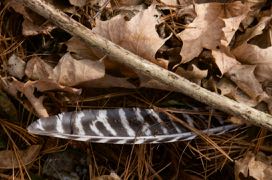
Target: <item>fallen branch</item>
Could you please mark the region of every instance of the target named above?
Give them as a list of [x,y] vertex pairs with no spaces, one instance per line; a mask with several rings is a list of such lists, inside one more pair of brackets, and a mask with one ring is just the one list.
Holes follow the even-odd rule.
[[265,127],[272,130],[272,116],[245,105],[237,102],[228,98],[209,91],[185,79],[174,73],[160,67],[140,57],[100,36],[93,33],[92,31],[81,24],[70,18],[64,13],[43,1],[41,0],[20,0],[27,6],[34,11],[55,23],[61,28],[75,36],[79,37],[89,45],[100,49],[110,56],[116,61],[144,74],[161,82],[169,86],[169,89],[175,89],[197,100],[213,107],[236,116],[239,116],[248,121],[256,125]]

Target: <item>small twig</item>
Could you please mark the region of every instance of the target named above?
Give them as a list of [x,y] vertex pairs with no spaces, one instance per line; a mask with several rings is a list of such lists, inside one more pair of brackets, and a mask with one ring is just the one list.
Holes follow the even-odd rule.
[[50,20],[61,28],[75,36],[79,37],[90,46],[96,47],[100,49],[110,56],[116,61],[121,64],[123,64],[143,74],[159,81],[169,86],[169,89],[179,91],[199,101],[212,106],[212,107],[242,118],[254,124],[268,128],[272,131],[272,116],[245,105],[237,102],[228,98],[209,91],[185,79],[174,73],[160,67],[136,55],[125,49],[94,33],[89,29],[71,18],[61,11],[55,8],[42,0],[19,0],[31,9],[41,15]]
[[107,0],[102,6],[99,10],[95,15],[93,18],[94,19],[98,17],[104,9],[110,2],[110,0]]

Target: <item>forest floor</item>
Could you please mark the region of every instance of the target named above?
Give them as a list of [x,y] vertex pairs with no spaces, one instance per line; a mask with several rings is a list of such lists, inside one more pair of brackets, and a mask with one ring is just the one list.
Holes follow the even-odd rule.
[[[89,46],[81,39],[68,33],[66,29],[60,28],[54,23],[54,17],[50,20],[37,13],[35,9],[29,8],[20,1],[5,0],[0,2],[0,60],[1,65],[0,94],[0,179],[57,179],[75,180],[161,179],[184,179],[188,180],[211,179],[251,179],[262,180],[271,179],[271,134],[266,126],[256,126],[247,120],[215,106],[207,101],[200,102],[187,95],[181,90],[162,82],[135,69],[119,63],[114,57],[102,51],[102,47]],[[272,3],[268,0],[220,1],[214,2],[207,0],[145,0],[71,0],[61,1],[45,0],[50,4],[95,33],[148,61],[185,78],[203,88],[220,95],[234,100],[240,104],[257,109],[268,114],[272,114],[272,62]],[[150,109],[159,110],[185,127],[181,134],[190,134],[180,141],[167,143],[168,142],[135,144],[112,144],[76,141],[67,134],[62,135],[65,139],[57,138],[55,134],[45,129],[34,134],[29,132],[27,127],[38,119],[50,117],[65,112],[93,109],[110,111],[117,108],[132,108],[136,107],[143,110]],[[57,124],[49,124],[54,129],[58,130]],[[191,93],[197,93],[197,88]]]

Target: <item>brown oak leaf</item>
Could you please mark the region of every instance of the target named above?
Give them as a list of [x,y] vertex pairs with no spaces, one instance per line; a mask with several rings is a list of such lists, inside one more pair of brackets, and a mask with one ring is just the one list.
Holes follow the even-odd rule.
[[254,72],[254,71],[256,67],[255,65],[237,65],[233,67],[227,74],[233,82],[235,82],[238,87],[245,93],[250,97],[253,99],[257,99],[260,101],[266,98],[267,98],[267,94],[263,91],[262,86],[256,78]]
[[155,55],[158,50],[165,42],[169,37],[164,39],[159,36],[156,30],[156,26],[159,24],[159,19],[161,15],[156,9],[156,5],[152,5],[147,9],[142,11],[137,14],[130,20],[126,21],[122,15],[118,15],[107,21],[97,20],[96,28],[93,28],[93,32],[102,36],[128,50],[156,64],[158,64],[167,69],[168,63],[164,61],[158,61],[155,59]]
[[178,37],[182,40],[183,44],[182,48],[180,53],[182,57],[181,63],[185,63],[190,61],[194,58],[198,56],[204,48],[211,50],[216,50],[217,46],[223,45],[227,47],[231,41],[241,22],[245,18],[249,11],[249,6],[245,5],[240,2],[234,2],[232,3],[213,3],[195,4],[195,11],[197,16],[192,23],[190,23],[186,29],[178,34]]
[[222,29],[224,26],[224,21],[218,17],[220,15],[220,11],[221,5],[218,3],[208,3],[204,4],[195,4],[195,9],[197,16],[192,23],[190,23],[186,29],[178,34],[176,35],[183,41],[183,45],[180,53],[182,57],[181,63],[185,63],[190,61],[194,58],[198,56],[201,52],[203,48],[210,49],[216,49],[216,47],[220,45],[221,40],[224,35]]
[[271,77],[272,69],[272,46],[271,46],[267,48],[263,49],[255,45],[247,44],[243,44],[232,51],[239,61],[246,64],[256,65],[255,74],[257,79],[261,82],[268,81],[272,81],[272,75]]
[[240,64],[227,49],[224,46],[217,50],[212,50],[212,55],[214,59],[215,63],[220,71],[221,73],[221,75],[223,75],[227,72],[234,66],[238,64]]

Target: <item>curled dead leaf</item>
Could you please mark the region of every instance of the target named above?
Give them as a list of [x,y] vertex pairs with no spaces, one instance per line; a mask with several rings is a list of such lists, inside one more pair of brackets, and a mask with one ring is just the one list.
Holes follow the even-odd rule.
[[21,82],[14,78],[3,78],[2,76],[1,80],[2,86],[5,91],[16,98],[17,98],[17,94],[20,93],[24,94],[35,110],[38,116],[41,117],[47,117],[49,116],[47,111],[43,104],[43,102],[44,96],[36,97],[34,94],[35,89],[41,92],[54,90],[63,91],[70,93],[79,94],[80,94],[82,90],[69,87],[59,85],[51,80],[26,81],[28,82],[25,83]]
[[57,27],[53,24],[49,22],[46,22],[41,25],[37,24],[36,24],[27,19],[25,19],[22,24],[22,34],[25,36],[32,36],[42,34],[51,34],[49,33]]
[[239,1],[235,1],[235,2],[227,4],[224,5],[228,6],[225,8],[227,9],[226,11],[222,11],[222,13],[221,18],[222,16],[224,23],[225,21],[225,27],[222,29],[224,33],[225,37],[226,38],[221,40],[222,45],[223,45],[227,47],[230,43],[235,33],[238,29],[241,22],[246,18],[248,13],[249,13],[250,8],[248,4],[243,4],[243,3]]
[[22,59],[14,54],[9,58],[8,63],[8,70],[9,74],[17,78],[22,79],[25,74],[24,72],[26,64]]
[[12,77],[13,78],[7,79],[9,78],[1,78],[4,90],[11,95],[15,97],[17,97],[17,93],[19,92],[24,94],[27,98],[33,107],[36,111],[39,117],[47,117],[49,116],[46,109],[43,104],[43,100],[44,96],[41,96],[38,98],[34,96],[34,88],[33,86],[29,86],[27,83],[23,83]]
[[36,80],[42,79],[46,79],[50,76],[49,75],[53,73],[53,69],[50,65],[43,61],[40,57],[36,56],[35,56],[28,61],[26,66],[25,73],[29,79]]
[[256,180],[267,180],[271,179],[272,173],[272,168],[271,164],[272,162],[272,158],[271,156],[267,156],[261,152],[260,152],[256,155],[255,156],[252,152],[248,152],[245,157],[235,161],[235,179],[239,180],[241,179],[248,178],[250,177],[255,179]]
[[22,34],[26,36],[31,36],[41,34],[49,34],[52,30],[56,28],[56,25],[53,24],[49,22],[41,16],[36,13],[32,11],[21,3],[21,2],[14,0],[13,0],[8,3],[8,6],[13,8],[16,12],[21,14],[22,16],[23,14],[24,20],[22,26]]
[[105,73],[105,69],[104,64],[102,61],[92,61],[88,59],[76,60],[78,59],[73,58],[71,54],[70,53],[66,53],[60,60],[56,67],[53,70],[53,72],[54,73],[50,74],[49,78],[62,85],[70,86],[74,86],[79,84],[85,82],[97,79],[104,77]]
[[40,80],[36,81],[29,81],[27,82],[29,86],[33,86],[35,88],[40,92],[53,91],[60,91],[69,93],[78,95],[82,93],[81,89],[74,88],[65,86],[63,86],[55,82],[48,80]]
[[28,148],[29,149],[24,150],[20,150],[19,153],[17,152],[19,155],[21,162],[19,163],[14,151],[8,150],[0,151],[0,169],[11,169],[18,168],[23,165],[28,165],[34,161],[35,161],[37,157],[39,154],[41,147],[41,145],[33,145]]
[[263,17],[259,20],[258,24],[250,28],[247,28],[245,33],[243,35],[239,36],[238,35],[236,42],[237,40],[236,46],[239,46],[243,44],[248,42],[251,39],[263,33],[263,30],[268,26],[271,21],[272,17],[271,16],[267,17],[265,17],[267,16]]

